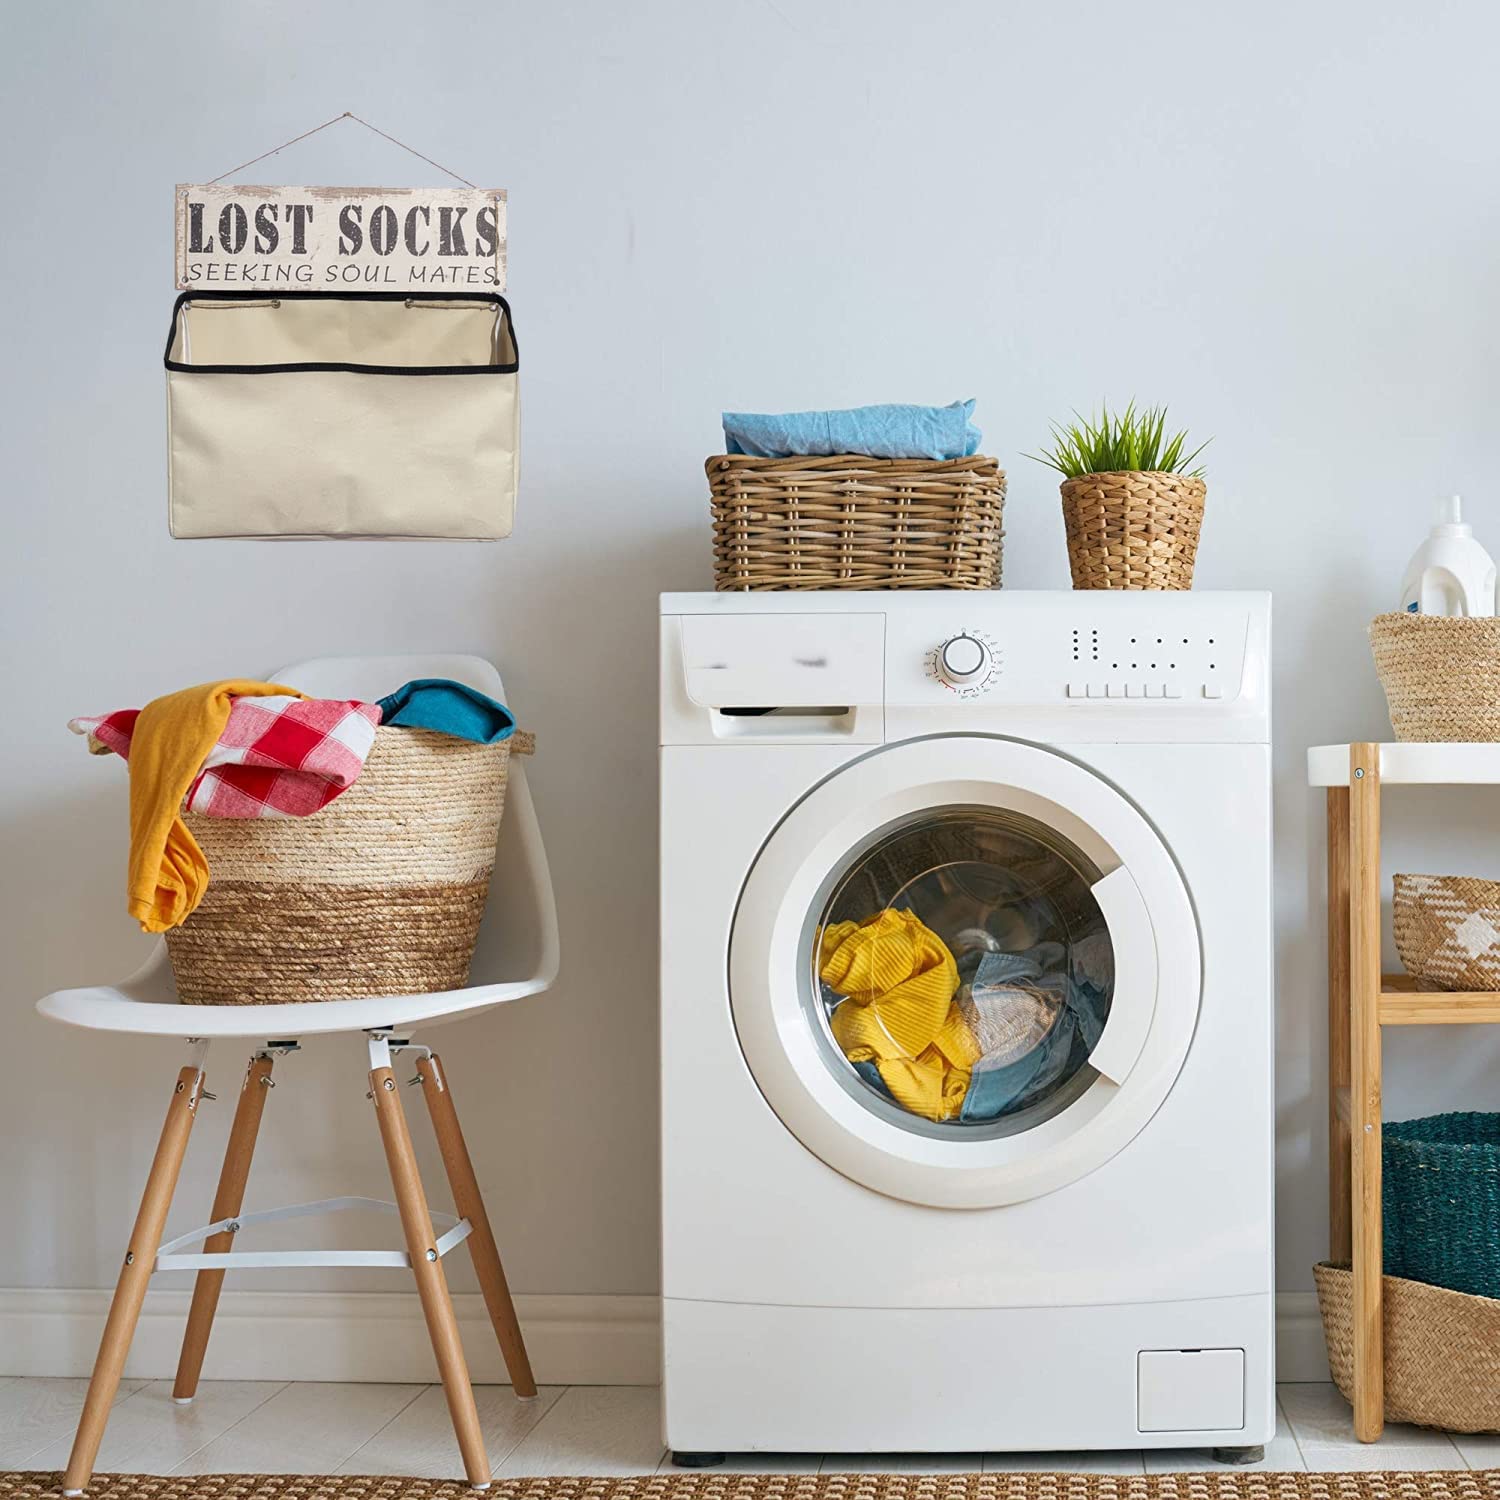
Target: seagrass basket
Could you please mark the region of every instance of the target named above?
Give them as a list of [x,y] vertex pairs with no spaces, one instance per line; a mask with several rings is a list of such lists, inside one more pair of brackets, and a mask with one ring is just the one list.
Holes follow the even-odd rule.
[[[1458,1432],[1500,1432],[1500,1300],[1464,1294],[1396,1276],[1383,1277],[1384,1406],[1386,1421],[1411,1423]],[[1350,1268],[1322,1263],[1314,1271],[1330,1369],[1339,1391],[1353,1402],[1353,1283]]]
[[1500,1302],[1500,1112],[1454,1112],[1386,1124],[1382,1144],[1382,1190],[1384,1265],[1391,1273],[1450,1290]]
[[721,591],[832,589],[991,589],[1000,586],[1005,478],[995,459],[979,456],[941,461],[872,458],[856,455],[772,459],[741,455],[717,455],[705,462],[711,493],[716,588]]
[[1392,725],[1398,740],[1436,742],[1500,742],[1500,617],[1447,617],[1394,611],[1376,616],[1369,625],[1369,635],[1377,671],[1387,700]]
[[1405,970],[1437,989],[1472,991],[1500,991],[1500,882],[1473,877],[1398,874],[1394,877],[1392,910],[1395,945]]
[[464,986],[490,886],[511,752],[529,753],[530,737],[518,733],[498,744],[484,745],[425,730],[381,726],[360,778],[338,798],[310,817],[260,820],[184,815],[209,864],[209,887],[196,911],[165,936],[180,999],[185,1003],[246,1005],[447,991]]
[[1207,491],[1202,479],[1180,474],[1149,471],[1121,471],[1090,474],[1063,480],[1060,489],[1072,581],[1074,589],[1190,590]]

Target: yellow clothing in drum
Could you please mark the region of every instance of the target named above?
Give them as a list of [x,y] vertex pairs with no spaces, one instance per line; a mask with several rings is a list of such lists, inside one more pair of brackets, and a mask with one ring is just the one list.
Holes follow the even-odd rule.
[[861,923],[846,921],[826,926],[820,944],[820,979],[843,998],[829,1019],[834,1038],[851,1062],[873,1062],[895,1101],[909,1111],[935,1121],[953,1118],[960,1110],[980,1047],[953,998],[960,984],[954,958],[939,937],[909,912],[887,909]]

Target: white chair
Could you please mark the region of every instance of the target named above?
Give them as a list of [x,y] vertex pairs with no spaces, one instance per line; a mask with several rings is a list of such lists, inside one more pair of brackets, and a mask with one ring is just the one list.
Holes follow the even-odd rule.
[[[63,1484],[65,1496],[81,1495],[89,1481],[151,1276],[156,1268],[198,1270],[173,1396],[188,1402],[194,1395],[225,1271],[266,1267],[406,1266],[414,1275],[468,1479],[474,1490],[487,1488],[491,1476],[442,1263],[444,1253],[466,1240],[517,1397],[533,1398],[537,1390],[499,1257],[440,1059],[411,1038],[413,1027],[452,1019],[544,991],[556,977],[559,952],[556,913],[548,867],[523,764],[513,756],[492,888],[467,988],[445,993],[266,1005],[182,1006],[163,943],[142,968],[122,984],[57,991],[38,1002],[40,1013],[63,1023],[96,1030],[187,1038],[191,1052],[179,1074],[118,1280]],[[304,1036],[337,1032],[365,1033],[370,1092],[394,1188],[395,1204],[349,1197],[242,1214],[243,1195],[275,1057],[295,1049]],[[209,1224],[162,1244],[164,1226],[204,1083],[208,1045],[221,1037],[252,1043]],[[454,678],[504,702],[500,675],[488,662],[466,655],[311,660],[272,675],[312,696],[374,700],[409,679]],[[235,1234],[247,1225],[359,1206],[399,1212],[407,1250],[230,1252]],[[412,1051],[459,1216],[435,1215],[428,1208],[392,1068],[392,1054]]]

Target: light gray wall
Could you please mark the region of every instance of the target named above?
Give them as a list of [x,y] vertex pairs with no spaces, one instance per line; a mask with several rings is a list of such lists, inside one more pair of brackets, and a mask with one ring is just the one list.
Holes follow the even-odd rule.
[[[1392,599],[1434,493],[1464,490],[1482,534],[1500,549],[1495,455],[1500,367],[1500,99],[1492,85],[1500,16],[1486,5],[1093,3],[491,3],[7,4],[0,117],[3,163],[5,729],[0,798],[5,1069],[0,1107],[0,1287],[101,1286],[111,1281],[178,1055],[165,1045],[61,1032],[30,1010],[47,989],[124,974],[148,947],[123,913],[124,768],[88,758],[63,723],[209,677],[260,673],[304,655],[454,649],[492,655],[542,746],[533,775],[564,920],[564,976],[551,997],[463,1025],[448,1049],[519,1290],[645,1293],[656,1288],[654,905],[654,595],[710,581],[703,457],[718,446],[717,410],[976,398],[987,447],[1010,469],[1006,581],[1044,588],[1067,583],[1055,484],[1028,460],[1051,418],[1104,397],[1163,400],[1212,445],[1200,586],[1275,590],[1281,1285],[1305,1288],[1325,1234],[1320,802],[1301,784],[1305,744],[1387,732],[1362,625]],[[348,107],[482,183],[511,189],[512,292],[524,361],[524,483],[515,538],[501,545],[172,543],[166,529],[161,351],[171,299],[171,194]],[[322,1042],[282,1071],[252,1192],[283,1198],[380,1189],[382,1169],[354,1044]],[[1391,1112],[1500,1101],[1500,1042],[1457,1033],[1401,1036],[1392,1046]],[[1494,800],[1433,793],[1401,799],[1389,822],[1405,867],[1493,871]],[[251,180],[402,184],[434,174],[348,124],[255,169]],[[176,1219],[206,1210],[239,1062],[221,1049]]]

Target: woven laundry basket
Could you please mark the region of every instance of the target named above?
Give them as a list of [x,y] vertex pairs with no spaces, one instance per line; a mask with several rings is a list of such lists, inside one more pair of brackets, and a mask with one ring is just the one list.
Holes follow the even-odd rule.
[[1072,582],[1075,589],[1186,590],[1191,588],[1207,490],[1202,479],[1186,475],[1151,471],[1120,471],[1089,474],[1064,480],[1060,487]]
[[1386,1124],[1382,1135],[1382,1200],[1384,1263],[1389,1272],[1456,1292],[1500,1301],[1500,1113],[1456,1112]]
[[1500,617],[1446,617],[1392,611],[1375,617],[1368,628],[1376,667],[1387,701],[1392,724],[1397,740],[1435,742],[1500,742]]
[[165,934],[180,999],[189,1004],[258,1004],[446,991],[464,986],[488,894],[512,751],[529,753],[529,735],[487,746],[424,730],[381,727],[359,780],[325,808],[309,817],[268,820],[184,816],[209,865],[209,884],[202,903],[185,922]]
[[1005,477],[994,458],[978,456],[941,461],[872,458],[854,455],[770,459],[743,455],[718,455],[706,461],[712,505],[716,588],[721,591],[828,589],[990,589],[1000,587]]
[[1398,954],[1406,972],[1440,989],[1471,991],[1500,991],[1500,882],[1473,877],[1396,874],[1393,884],[1393,931]]
[[[1462,1294],[1393,1275],[1382,1278],[1385,1419],[1462,1432],[1500,1432],[1500,1300]],[[1350,1269],[1326,1263],[1315,1266],[1314,1272],[1331,1374],[1342,1395],[1353,1402],[1353,1281]]]

